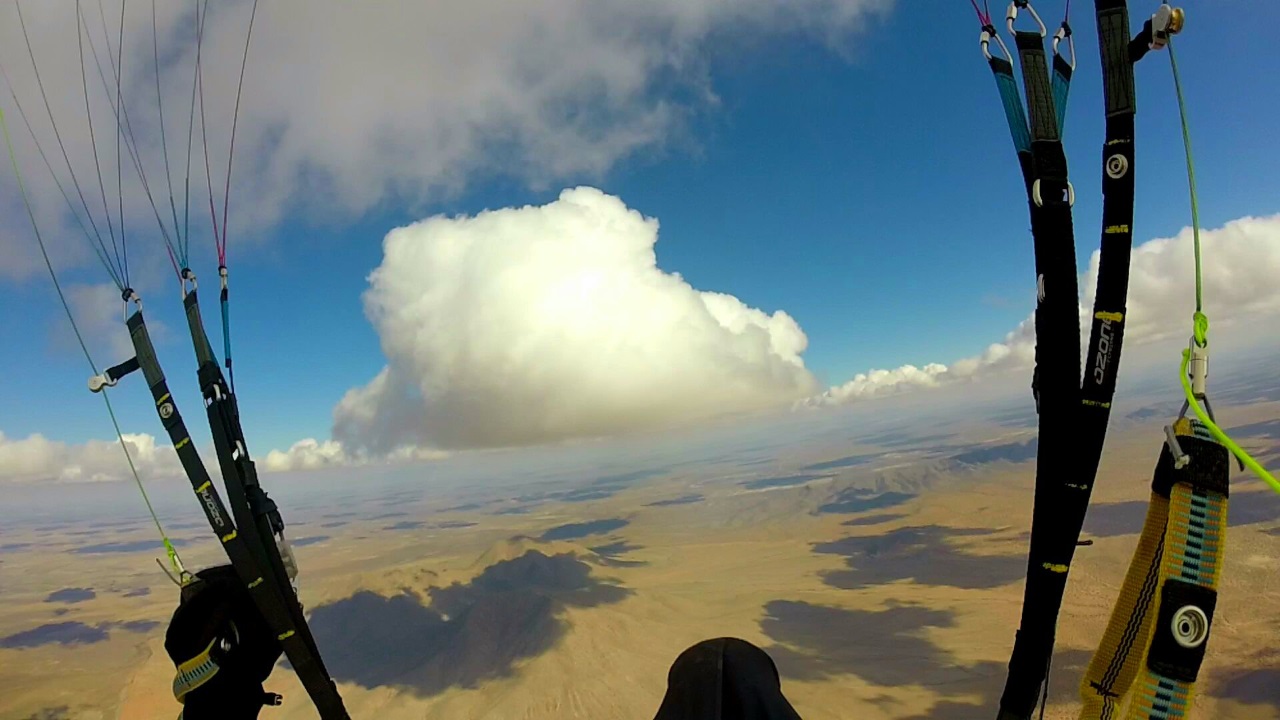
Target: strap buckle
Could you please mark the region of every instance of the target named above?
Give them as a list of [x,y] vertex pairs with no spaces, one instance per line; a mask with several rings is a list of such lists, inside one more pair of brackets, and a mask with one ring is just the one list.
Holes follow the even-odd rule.
[[102,374],[93,376],[88,379],[88,386],[90,391],[94,393],[101,393],[105,388],[117,386],[118,380],[106,373]]

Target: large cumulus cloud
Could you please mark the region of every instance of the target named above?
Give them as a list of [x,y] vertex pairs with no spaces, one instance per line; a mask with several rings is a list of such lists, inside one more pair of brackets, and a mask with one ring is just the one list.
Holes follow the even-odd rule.
[[567,189],[551,204],[485,212],[473,217],[434,217],[386,235],[383,262],[373,273],[364,299],[368,316],[379,334],[389,364],[370,384],[348,392],[336,409],[334,435],[348,450],[381,454],[412,446],[451,448],[504,446],[604,435],[777,406],[816,391],[815,382],[800,358],[808,340],[798,324],[784,312],[765,313],[725,294],[701,291],[658,267],[654,250],[659,224],[594,188]]

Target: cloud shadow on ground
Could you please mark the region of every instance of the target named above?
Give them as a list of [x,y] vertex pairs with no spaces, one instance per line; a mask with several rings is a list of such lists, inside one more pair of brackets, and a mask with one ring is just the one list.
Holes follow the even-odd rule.
[[818,512],[832,514],[852,514],[892,507],[902,504],[912,499],[915,495],[893,491],[881,493],[873,489],[865,488],[848,488],[841,491],[830,501],[818,507]]
[[91,644],[104,641],[108,638],[107,629],[82,623],[77,621],[67,621],[46,624],[5,637],[0,639],[0,648],[31,648],[55,644],[70,645]]
[[0,638],[0,648],[15,649],[23,649],[54,645],[68,646],[73,645],[93,644],[107,640],[112,629],[120,629],[135,633],[144,633],[149,632],[159,626],[160,622],[141,620],[143,621],[107,622],[90,625],[76,621],[69,621],[44,624],[37,627]]
[[1220,670],[1213,673],[1210,685],[1210,694],[1217,698],[1234,700],[1245,704],[1262,705],[1270,705],[1280,709],[1280,668],[1258,668],[1245,670]]
[[[1148,500],[1132,500],[1112,503],[1099,503],[1091,506],[1085,519],[1084,532],[1097,537],[1110,537],[1140,533],[1148,508]],[[1233,492],[1228,501],[1228,527],[1238,527],[1259,524],[1280,520],[1280,495],[1269,491],[1253,491],[1249,492]]]
[[684,495],[679,497],[655,501],[644,505],[647,507],[663,507],[674,506],[698,503],[705,499],[704,495],[696,493]]
[[971,466],[982,465],[999,462],[1018,463],[1036,460],[1038,441],[1035,437],[1023,442],[1016,442],[993,445],[973,445],[950,457],[951,462],[964,466]]
[[1266,438],[1274,440],[1280,440],[1280,420],[1269,420],[1231,427],[1226,430],[1228,435],[1238,440],[1242,438]]
[[872,453],[868,454],[860,454],[847,456],[826,461],[810,464],[800,468],[804,471],[818,471],[854,467],[869,464],[879,457],[880,453]]
[[612,497],[618,493],[622,488],[618,487],[595,487],[591,488],[583,488],[561,493],[556,493],[554,499],[569,503],[582,502],[604,499]]
[[96,592],[90,588],[64,588],[51,593],[45,598],[44,602],[49,603],[58,603],[73,604],[88,601],[96,598]]
[[1149,420],[1158,418],[1165,419],[1172,419],[1178,412],[1181,406],[1181,401],[1176,401],[1172,402],[1162,402],[1149,405],[1127,413],[1124,417],[1128,420],[1139,421]]
[[632,567],[648,565],[645,561],[629,560],[619,557],[626,554],[643,548],[643,546],[633,545],[624,540],[618,540],[608,544],[588,548],[599,556],[606,564],[618,567]]
[[[955,627],[954,612],[906,604],[874,610],[856,610],[790,601],[768,602],[760,628],[776,644],[765,649],[774,658],[785,685],[788,680],[820,681],[843,675],[853,675],[871,684],[888,688],[921,685],[939,696],[929,711],[902,720],[969,720],[995,711],[1006,674],[1006,662],[986,661],[964,664],[949,652],[928,639],[927,634],[931,629]],[[1050,700],[1066,700],[1073,695],[1091,655],[1088,651],[1067,649],[1054,653]]]
[[473,688],[493,679],[512,676],[518,661],[540,655],[553,647],[569,628],[562,612],[569,607],[592,607],[619,602],[632,591],[592,578],[590,566],[568,554],[549,556],[532,549],[523,556],[493,564],[469,583],[428,590],[426,605],[418,595],[407,593],[387,597],[365,590],[343,600],[316,608],[309,622],[320,647],[341,647],[344,651],[328,658],[329,668],[336,681],[353,682],[366,688],[395,687],[422,697],[435,695],[451,687]]
[[815,474],[794,474],[792,475],[771,477],[742,482],[742,486],[750,490],[761,490],[775,488],[791,487],[804,484],[813,480],[826,478],[830,476]]
[[573,523],[557,526],[547,530],[538,538],[543,541],[570,540],[584,538],[589,536],[606,534],[622,528],[628,525],[629,521],[619,518],[611,518],[579,523]]
[[[163,543],[158,539],[147,539],[145,540],[101,543],[76,547],[70,551],[77,554],[105,554],[164,551]],[[183,538],[171,538],[172,544],[176,547],[188,545],[190,541]]]
[[27,716],[26,720],[70,720],[72,717],[69,706],[64,705],[55,707],[45,708],[33,715]]
[[1233,373],[1227,376],[1225,381],[1221,378],[1215,382],[1213,397],[1216,402],[1243,405],[1259,402],[1280,401],[1280,386],[1273,366],[1265,364],[1248,370]]
[[903,518],[908,516],[901,514],[885,513],[865,516],[844,521],[841,525],[848,526],[869,526],[882,524]]
[[382,529],[386,531],[399,531],[419,529],[423,527],[426,523],[423,521],[400,521],[384,527]]
[[459,529],[477,526],[477,522],[467,521],[444,521],[434,524],[432,529]]
[[670,468],[652,468],[602,476],[592,483],[596,486],[626,486],[642,480],[663,476],[670,473]]
[[816,553],[842,555],[849,569],[824,572],[823,579],[829,585],[844,589],[860,589],[905,580],[922,585],[974,589],[995,588],[1021,580],[1025,576],[1026,560],[1023,555],[974,555],[953,546],[950,538],[991,535],[993,531],[981,529],[950,528],[931,525],[899,528],[880,535],[848,537],[837,541],[814,544]]

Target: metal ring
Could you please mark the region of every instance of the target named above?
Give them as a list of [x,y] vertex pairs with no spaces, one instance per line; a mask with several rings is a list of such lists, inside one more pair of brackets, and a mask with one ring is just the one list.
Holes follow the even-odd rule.
[[1197,606],[1187,605],[1180,608],[1174,613],[1171,623],[1171,629],[1174,639],[1181,647],[1191,649],[1200,647],[1208,638],[1210,626],[1209,618],[1203,610]]
[[1127,158],[1123,155],[1118,153],[1108,157],[1105,168],[1107,175],[1113,179],[1120,179],[1127,173],[1129,165]]

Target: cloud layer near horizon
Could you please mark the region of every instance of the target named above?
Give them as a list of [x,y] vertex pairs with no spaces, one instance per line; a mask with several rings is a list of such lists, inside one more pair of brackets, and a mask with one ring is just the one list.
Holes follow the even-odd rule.
[[382,263],[373,273],[363,301],[390,363],[369,385],[351,390],[335,408],[334,438],[349,452],[384,454],[406,447],[465,448],[510,446],[623,433],[784,405],[818,390],[801,357],[808,340],[796,322],[784,312],[766,313],[725,294],[699,290],[657,266],[658,223],[594,188],[567,189],[549,204],[489,211],[473,217],[434,217],[387,234]]
[[[365,302],[391,364],[366,385],[351,390],[335,409],[334,440],[307,439],[265,455],[261,466],[268,471],[308,470],[370,462],[431,460],[448,455],[440,449],[562,439],[655,426],[727,410],[784,405],[815,390],[801,359],[806,336],[786,313],[763,314],[729,296],[699,291],[653,264],[657,224],[598,191],[580,187],[547,206],[504,209],[475,217],[433,218],[390,233],[383,264],[372,278]],[[1278,322],[1280,305],[1280,216],[1242,218],[1201,234],[1206,251],[1205,288],[1215,329]],[[1126,349],[1188,333],[1193,267],[1190,229],[1173,236],[1134,247]],[[803,401],[810,406],[838,405],[909,391],[954,385],[1031,365],[1035,336],[1028,320],[980,354],[951,363],[870,371]],[[72,446],[37,435],[16,440],[0,435],[0,481],[124,479],[128,472],[116,443],[103,440]],[[177,475],[171,451],[148,435],[126,435],[145,478]],[[1096,284],[1097,254],[1080,282],[1089,307]]]
[[[10,438],[0,431],[0,481],[17,482],[97,482],[123,480],[129,477],[129,470],[117,441],[91,440],[83,444],[71,444],[50,440],[37,433],[21,439]],[[181,471],[176,457],[169,446],[158,444],[154,435],[125,433],[123,437],[141,479],[178,476]]]
[[[1210,312],[1216,327],[1232,327],[1264,317],[1280,317],[1280,288],[1274,280],[1280,270],[1280,214],[1266,217],[1246,217],[1232,221],[1220,228],[1200,232],[1205,261],[1203,279],[1205,296],[1212,304]],[[1125,341],[1126,350],[1175,336],[1189,335],[1194,304],[1194,256],[1192,231],[1188,226],[1172,238],[1154,239],[1133,248]],[[1035,335],[1033,318],[1026,319],[1000,342],[990,345],[982,354],[958,360],[950,364],[904,365],[894,369],[873,369],[804,402],[810,406],[839,405],[921,388],[931,388],[988,377],[1004,371],[1030,367],[1034,361]],[[1084,346],[1090,328],[1093,296],[1096,292],[1100,253],[1095,251],[1080,282],[1083,298],[1080,308]]]

